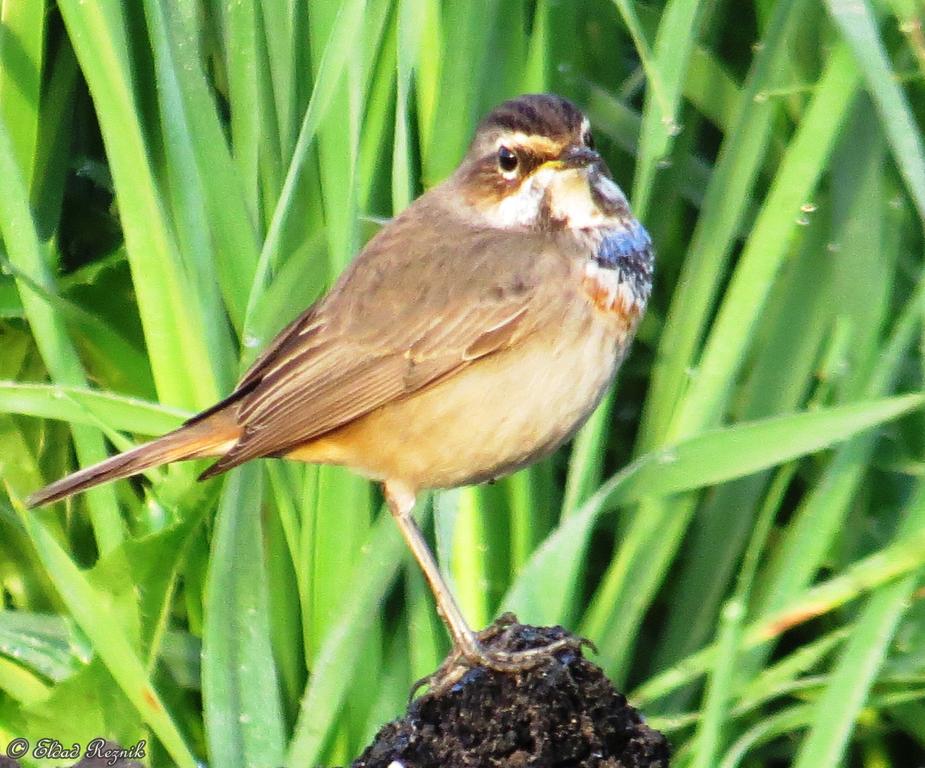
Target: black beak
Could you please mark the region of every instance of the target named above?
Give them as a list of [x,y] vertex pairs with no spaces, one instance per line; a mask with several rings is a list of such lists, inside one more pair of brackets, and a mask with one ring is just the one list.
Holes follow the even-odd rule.
[[597,164],[601,162],[601,157],[596,151],[584,146],[572,146],[565,150],[559,159],[563,168],[582,168]]

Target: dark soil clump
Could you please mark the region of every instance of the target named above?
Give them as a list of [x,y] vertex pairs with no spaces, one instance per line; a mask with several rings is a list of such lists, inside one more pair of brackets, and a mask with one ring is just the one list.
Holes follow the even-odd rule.
[[[353,763],[353,768],[524,768],[531,766],[554,768],[668,768],[669,748],[666,738],[644,724],[642,718],[612,686],[599,668],[582,657],[578,639],[574,648],[565,648],[543,659],[538,665],[522,673],[500,673],[481,667],[469,668],[444,666],[429,682],[430,690],[411,704],[405,717],[384,726],[362,756]],[[513,623],[507,616],[486,631],[491,636],[482,643],[493,650],[517,651],[546,645],[569,635],[561,627],[537,628]]]

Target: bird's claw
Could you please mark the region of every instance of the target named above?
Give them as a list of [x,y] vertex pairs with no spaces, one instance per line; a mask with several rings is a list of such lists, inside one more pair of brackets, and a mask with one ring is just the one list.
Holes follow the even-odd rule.
[[435,672],[415,682],[409,695],[412,700],[420,688],[426,686],[432,691],[444,691],[456,683],[470,670],[481,668],[506,674],[518,674],[537,667],[560,651],[567,649],[580,653],[582,649],[589,648],[597,654],[597,649],[590,640],[567,634],[551,642],[521,650],[504,650],[510,647],[516,634],[522,633],[524,629],[513,614],[505,613],[495,623],[478,633],[472,633],[459,639],[446,659]]

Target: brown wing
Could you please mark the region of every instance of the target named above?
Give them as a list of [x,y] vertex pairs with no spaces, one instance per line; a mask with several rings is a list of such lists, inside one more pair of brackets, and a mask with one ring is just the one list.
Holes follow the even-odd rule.
[[451,220],[440,226],[432,211],[412,209],[378,234],[327,297],[287,328],[246,375],[235,396],[242,435],[236,445],[205,474],[212,475],[259,456],[279,454],[348,423],[395,399],[405,397],[512,343],[535,327],[542,310],[541,252],[546,250],[543,239],[472,231]]

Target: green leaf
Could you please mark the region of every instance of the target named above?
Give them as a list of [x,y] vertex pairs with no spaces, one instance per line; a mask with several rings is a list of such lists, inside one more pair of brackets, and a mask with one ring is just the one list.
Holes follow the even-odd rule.
[[734,124],[726,134],[704,197],[702,208],[678,282],[658,349],[639,441],[639,450],[648,450],[665,443],[675,410],[684,402],[680,395],[688,386],[696,355],[716,295],[721,288],[727,256],[733,245],[770,137],[772,122],[778,108],[777,101],[758,97],[776,84],[779,66],[787,55],[789,37],[800,20],[807,4],[806,0],[789,0],[776,4],[740,96]]
[[62,618],[48,614],[31,614],[20,611],[2,610],[0,614],[0,653],[53,681],[60,682],[75,672],[77,658],[72,647],[71,633]]
[[[678,114],[686,72],[699,30],[699,18],[703,3],[699,0],[673,0],[667,3],[660,19],[654,52],[654,66],[660,75],[661,93],[654,89],[648,91],[643,115],[633,194],[634,211],[642,220],[646,218],[658,161],[668,154],[671,142],[680,131]],[[650,64],[643,58],[643,65]]]
[[[27,191],[13,154],[13,148],[4,124],[0,120],[0,177],[5,185],[0,200],[0,230],[11,261],[21,275],[16,282],[25,312],[46,366],[54,379],[61,384],[80,386],[86,383],[80,361],[61,319],[33,288],[39,285],[44,292],[55,293],[53,280],[43,256],[29,207]],[[122,525],[112,489],[103,487],[92,490],[87,496],[98,545],[103,552],[112,551],[123,539]],[[95,429],[77,428],[73,432],[79,459],[89,464],[102,460],[107,455],[101,438]]]
[[247,209],[241,184],[229,153],[208,85],[190,46],[182,44],[182,28],[177,17],[161,4],[146,2],[145,11],[151,35],[158,81],[158,93],[162,127],[165,137],[165,160],[178,244],[195,292],[202,298],[204,321],[203,333],[216,357],[217,370],[225,387],[231,386],[235,368],[235,354],[225,320],[225,305],[235,326],[240,329],[243,324],[245,304],[257,259],[258,250],[252,212]]
[[675,437],[688,435],[719,420],[735,375],[743,362],[746,349],[753,342],[755,327],[776,275],[787,252],[790,238],[798,227],[801,209],[812,196],[844,118],[856,94],[858,74],[845,48],[840,46],[833,50],[815,92],[813,100],[788,148],[738,263],[705,345],[697,371],[690,385],[672,433]]
[[921,220],[925,223],[925,153],[919,128],[905,95],[891,68],[890,61],[878,32],[876,18],[867,0],[826,0],[826,4],[845,40],[850,46],[866,81],[868,90],[880,114],[881,124],[893,151],[895,161],[914,201]]
[[[750,650],[777,638],[786,631],[853,601],[871,591],[921,570],[925,561],[925,532],[919,530],[854,563],[832,578],[804,590],[783,607],[752,620],[747,626],[743,635],[742,650]],[[696,679],[707,671],[715,661],[717,646],[711,645],[681,660],[671,668],[651,678],[631,694],[631,698],[642,705],[663,696]]]
[[0,5],[0,100],[0,120],[6,125],[20,174],[27,180],[31,179],[35,162],[44,49],[45,17],[45,0],[1,0]]
[[358,659],[364,648],[363,639],[375,619],[375,614],[406,555],[406,548],[390,515],[384,512],[370,529],[366,541],[360,550],[362,554],[347,579],[342,580],[340,613],[327,632],[323,645],[316,654],[311,676],[301,702],[299,715],[290,744],[285,765],[289,768],[318,764],[325,744],[336,722],[336,717],[357,668]]
[[[183,270],[182,263],[152,170],[132,86],[133,76],[125,51],[126,42],[121,7],[114,4],[88,4],[72,0],[64,0],[58,4],[95,103],[119,203],[123,229],[148,350],[159,396],[164,402],[185,407],[205,407],[218,399],[217,372],[212,354],[200,329],[205,322],[201,304]],[[196,376],[178,376],[176,371],[196,371]]]
[[281,255],[279,249],[283,232],[288,220],[292,216],[297,184],[310,146],[320,126],[326,117],[333,101],[339,81],[346,67],[351,49],[351,41],[356,39],[362,20],[363,0],[345,0],[338,13],[322,55],[311,98],[303,118],[297,141],[261,252],[247,304],[245,336],[249,335],[250,321]]
[[[923,573],[921,569],[918,574],[911,574],[871,597],[857,619],[824,692],[814,707],[811,727],[797,754],[793,768],[808,768],[825,765],[836,765],[841,761],[857,717],[868,696],[877,673],[884,662],[892,639],[903,613],[907,610]],[[908,503],[906,517],[897,534],[898,542],[925,530],[925,482],[920,482],[918,491]]]
[[224,766],[264,766],[272,768],[282,763],[284,747],[283,722],[277,673],[270,646],[266,571],[263,556],[260,506],[262,494],[262,467],[248,464],[231,472],[226,480],[215,526],[205,604],[205,623],[203,643],[203,688],[205,724],[211,763]]
[[126,633],[125,626],[110,605],[109,596],[96,589],[35,517],[23,509],[20,513],[22,523],[59,595],[77,624],[89,639],[93,648],[126,697],[161,742],[177,765],[183,768],[194,768],[196,763],[170,713],[150,680],[144,664]]
[[77,424],[96,425],[103,423],[111,429],[145,435],[160,435],[174,429],[191,416],[190,412],[171,408],[146,401],[88,388],[0,381],[0,412],[15,413],[50,419],[57,419]]
[[[560,622],[575,581],[571,574],[581,561],[593,525],[603,511],[647,497],[654,498],[704,487],[747,475],[826,448],[870,428],[921,407],[925,400],[921,394],[898,397],[779,417],[709,431],[669,448],[645,455],[606,482],[574,515],[565,520],[537,550],[511,587],[503,601],[504,609],[513,611],[526,621],[554,624]],[[593,640],[599,640],[600,618],[592,611],[586,620],[586,630]],[[606,597],[598,604],[607,605]]]

